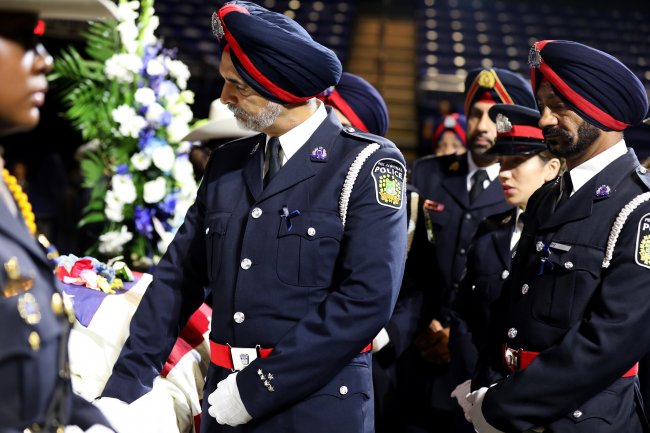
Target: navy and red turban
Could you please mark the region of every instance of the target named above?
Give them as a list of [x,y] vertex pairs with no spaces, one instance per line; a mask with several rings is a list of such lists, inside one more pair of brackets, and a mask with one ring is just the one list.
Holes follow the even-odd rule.
[[478,68],[470,71],[467,76],[465,82],[465,113],[467,116],[473,104],[479,101],[487,101],[496,103],[515,104],[536,109],[537,107],[535,98],[531,90],[529,83],[520,75],[504,69],[496,68]]
[[389,118],[387,107],[383,98],[376,88],[364,79],[351,73],[344,72],[336,86],[323,92],[319,97],[326,104],[335,107],[346,117],[355,128],[381,136],[385,135],[388,129]]
[[573,41],[545,40],[534,44],[529,54],[529,62],[532,86],[535,93],[545,78],[567,105],[587,122],[601,129],[611,131],[621,131],[642,121],[648,112],[648,96],[640,80],[625,65],[609,54]]
[[264,97],[277,103],[286,104],[302,102],[314,97],[329,87],[337,84],[342,71],[341,64],[334,52],[314,41],[308,33],[297,23],[283,14],[275,13],[253,3],[244,1],[230,1],[213,14],[212,23],[213,31],[219,40],[222,52],[228,50],[237,71],[244,81]]
[[466,116],[457,113],[453,113],[444,117],[444,118],[436,128],[433,133],[432,140],[434,148],[444,133],[448,131],[453,132],[464,145],[466,144]]

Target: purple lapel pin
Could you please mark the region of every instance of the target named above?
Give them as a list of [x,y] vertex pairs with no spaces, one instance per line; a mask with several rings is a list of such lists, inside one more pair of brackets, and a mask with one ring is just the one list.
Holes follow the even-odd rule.
[[313,149],[310,157],[311,161],[323,162],[327,160],[327,153],[326,149],[320,146]]
[[595,195],[598,198],[604,198],[609,196],[611,191],[611,188],[607,185],[602,185],[596,190]]

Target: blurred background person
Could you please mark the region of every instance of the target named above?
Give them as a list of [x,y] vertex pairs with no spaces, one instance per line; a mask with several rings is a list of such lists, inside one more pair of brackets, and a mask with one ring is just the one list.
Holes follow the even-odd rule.
[[462,154],[466,152],[465,144],[466,140],[466,119],[464,115],[456,113],[444,116],[444,119],[438,126],[434,132],[432,138],[432,153],[436,156],[456,154]]

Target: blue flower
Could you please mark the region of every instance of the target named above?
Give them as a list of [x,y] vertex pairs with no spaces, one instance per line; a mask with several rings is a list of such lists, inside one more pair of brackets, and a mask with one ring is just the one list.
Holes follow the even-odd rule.
[[155,129],[151,127],[145,127],[139,132],[138,146],[140,150],[143,150],[149,146],[150,141],[154,138],[155,134]]
[[129,174],[128,165],[126,164],[121,164],[116,167],[116,174],[122,175],[126,175]]
[[153,231],[152,216],[153,218],[153,209],[138,205],[136,205],[134,211],[134,215],[136,230],[141,234],[145,236],[150,239],[152,239]]
[[167,98],[178,95],[179,89],[176,84],[169,80],[165,80],[160,83],[158,90],[157,96],[161,98]]
[[162,202],[158,203],[158,210],[156,213],[157,216],[159,216],[161,221],[165,221],[170,218],[174,216],[176,205],[177,200],[175,193],[166,195]]

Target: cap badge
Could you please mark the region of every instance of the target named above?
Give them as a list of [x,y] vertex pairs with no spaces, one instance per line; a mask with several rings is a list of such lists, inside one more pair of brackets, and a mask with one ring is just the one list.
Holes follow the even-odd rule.
[[529,68],[539,68],[539,67],[542,63],[542,59],[541,54],[538,48],[537,47],[537,43],[535,43],[530,49],[528,58],[528,62]]
[[448,129],[452,129],[455,128],[456,124],[457,123],[455,118],[452,116],[446,116],[444,120],[444,127]]
[[596,189],[595,196],[598,198],[604,198],[609,196],[611,192],[611,188],[607,185],[603,185]]
[[496,81],[495,72],[492,70],[484,70],[479,73],[477,78],[478,86],[491,89],[495,87]]
[[504,115],[500,113],[498,113],[496,117],[496,124],[497,132],[500,133],[507,133],[512,131],[512,125],[507,116]]
[[212,27],[212,31],[215,37],[216,37],[220,42],[223,37],[225,33],[222,24],[221,20],[218,15],[218,12],[214,12],[212,15],[212,21],[211,19]]
[[327,160],[327,153],[326,149],[320,146],[315,148],[311,151],[310,159],[313,161],[323,162]]

